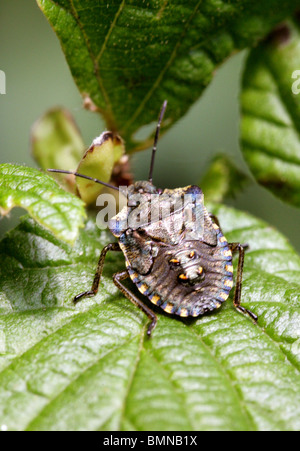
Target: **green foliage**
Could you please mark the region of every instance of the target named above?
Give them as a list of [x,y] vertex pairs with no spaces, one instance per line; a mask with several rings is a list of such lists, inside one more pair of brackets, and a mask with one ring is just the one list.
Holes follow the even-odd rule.
[[216,67],[235,51],[254,44],[263,37],[280,21],[294,11],[299,4],[299,0],[270,0],[263,2],[256,0],[189,0],[189,2],[169,2],[165,0],[129,0],[93,1],[93,5],[87,8],[85,0],[75,0],[71,2],[64,0],[36,0],[54,29],[60,40],[74,79],[88,107],[103,114],[106,120],[108,129],[119,133],[127,143],[127,151],[148,147],[151,141],[136,142],[133,135],[143,126],[154,122],[163,100],[168,99],[169,104],[165,129],[185,114],[187,110],[200,95],[211,80]]
[[205,201],[222,203],[225,199],[235,197],[250,181],[248,177],[240,170],[236,166],[226,155],[220,154],[221,155],[216,155],[207,171],[201,181],[199,185],[205,194]]
[[20,207],[26,209],[35,220],[42,225],[53,232],[57,237],[69,243],[74,243],[78,235],[79,228],[84,226],[85,211],[83,202],[76,197],[63,190],[52,178],[36,169],[8,164],[2,164],[0,167],[0,213],[7,214],[13,207]]
[[71,297],[91,285],[99,251],[110,239],[106,232],[97,230],[92,219],[82,231],[74,249],[66,249],[51,235],[30,219],[24,219],[17,229],[9,233],[0,245],[0,309],[1,348],[0,365],[0,419],[9,429],[58,430],[218,430],[298,430],[300,426],[299,332],[300,328],[300,308],[298,300],[300,279],[300,260],[284,237],[263,222],[243,213],[224,207],[212,209],[218,216],[230,241],[248,242],[250,246],[245,263],[243,304],[260,316],[257,325],[235,310],[230,299],[221,310],[193,321],[176,319],[162,312],[158,312],[158,324],[150,340],[145,335],[148,318],[118,292],[111,279],[112,273],[124,267],[124,257],[118,253],[109,254],[100,291],[96,298],[83,301],[74,308]]
[[244,71],[243,86],[241,99],[242,109],[242,127],[241,138],[244,155],[257,181],[285,201],[300,208],[300,95],[292,92],[292,85],[297,81],[291,77],[296,70],[300,68],[300,27],[298,21],[290,21],[281,27],[265,42],[251,51]]
[[[80,133],[71,114],[67,110],[59,108],[54,108],[46,113],[36,121],[31,131],[31,145],[32,155],[39,166],[44,170],[51,168],[74,171],[77,169],[78,163],[83,157],[85,147]],[[54,178],[69,192],[76,194],[76,184],[75,177],[60,174],[48,173]]]
[[32,154],[40,167],[45,170],[49,168],[76,170],[79,162],[83,155],[85,147],[80,133],[73,119],[67,110],[59,108],[55,108],[45,113],[33,126],[31,134]]
[[[107,231],[97,229],[94,216],[82,228],[85,215],[82,201],[65,191],[49,176],[35,169],[0,164],[0,213],[7,214],[14,206],[25,208],[30,214],[0,242],[0,425],[12,430],[188,430],[299,430],[300,426],[300,258],[281,234],[264,222],[249,215],[226,207],[212,205],[211,210],[218,218],[228,241],[250,244],[245,259],[242,304],[259,316],[257,324],[236,311],[232,304],[233,290],[228,301],[219,311],[193,320],[175,318],[152,306],[158,314],[158,324],[150,340],[146,334],[148,318],[119,292],[112,281],[112,275],[125,267],[123,254],[108,254],[98,295],[73,306],[73,297],[91,286],[100,251],[112,238]],[[115,0],[86,2],[82,0],[36,0],[60,39],[73,76],[88,108],[103,115],[110,130],[124,137],[128,153],[148,146],[149,139],[137,142],[134,135],[142,127],[150,125],[157,116],[163,100],[169,101],[164,131],[181,118],[210,82],[216,67],[233,52],[255,44],[298,7],[299,0],[209,0],[181,3],[162,0]],[[291,75],[299,61],[299,24],[290,20],[288,40],[273,43],[278,34],[251,51],[245,70],[242,97],[242,143],[245,157],[257,180],[291,203],[299,206],[299,98],[291,94]],[[66,111],[53,110],[37,123],[33,132],[33,151],[42,168],[75,169],[82,158],[83,142]],[[225,157],[219,157],[213,163],[203,181],[204,192],[210,200],[220,202],[243,184],[246,177]],[[80,170],[99,171],[107,181],[123,148],[113,145],[113,149],[101,148],[97,155],[90,155],[81,162]],[[74,178],[70,187],[75,192]]]
[[[94,178],[97,178],[107,184],[111,178],[113,170],[115,164],[118,163],[125,151],[122,139],[117,135],[115,135],[110,132],[104,132],[101,136],[95,139],[90,147],[84,155],[77,169],[78,173]],[[84,200],[87,205],[95,205],[97,198],[102,190],[103,186],[78,177],[76,180],[76,185],[81,198]]]

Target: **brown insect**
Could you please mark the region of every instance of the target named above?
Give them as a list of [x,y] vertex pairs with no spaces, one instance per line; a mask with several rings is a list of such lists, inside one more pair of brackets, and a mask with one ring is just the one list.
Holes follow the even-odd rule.
[[[233,286],[233,274],[232,253],[238,252],[239,256],[235,289],[233,303],[238,311],[249,314],[252,319],[257,320],[257,316],[241,305],[241,293],[245,246],[238,243],[228,243],[222,231],[217,218],[206,211],[202,190],[197,186],[189,186],[172,190],[156,188],[152,182],[154,163],[160,128],[167,105],[166,100],[161,110],[154,141],[148,181],[138,181],[128,187],[128,204],[110,221],[109,228],[118,241],[107,245],[102,251],[91,290],[81,293],[74,298],[75,304],[84,297],[97,295],[101,280],[105,258],[109,251],[122,251],[125,257],[126,270],[113,275],[113,282],[127,298],[141,309],[151,320],[147,332],[149,337],[157,322],[157,315],[129,289],[123,283],[129,276],[140,292],[154,304],[170,314],[185,317],[196,317],[219,308],[227,299]],[[84,175],[68,171],[50,170],[56,172],[73,174],[118,190],[116,187]],[[129,220],[139,216],[137,223]],[[149,213],[155,210],[154,219]],[[164,216],[161,211],[168,211]]]

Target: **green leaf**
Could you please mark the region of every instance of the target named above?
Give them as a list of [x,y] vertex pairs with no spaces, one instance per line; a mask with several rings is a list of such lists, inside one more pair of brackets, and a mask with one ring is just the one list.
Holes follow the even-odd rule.
[[73,244],[78,236],[79,228],[83,227],[84,223],[85,213],[83,202],[74,196],[64,191],[52,178],[36,169],[20,166],[8,164],[0,164],[0,213],[3,215],[7,214],[13,207],[20,207],[26,209],[37,222],[51,231],[60,239],[68,243]]
[[235,430],[300,430],[300,258],[282,235],[263,222],[247,214],[222,206],[212,209],[218,217],[228,240],[250,243],[245,260],[242,297],[243,305],[259,315],[258,325],[236,311],[230,300],[218,311],[194,320],[178,319],[157,310],[158,324],[151,339],[146,338],[147,317],[135,306],[122,296],[112,282],[112,274],[124,267],[124,257],[118,253],[109,253],[105,265],[102,286],[96,298],[84,300],[75,307],[71,304],[73,296],[91,286],[100,250],[111,238],[109,234],[96,228],[93,220],[89,220],[74,248],[62,248],[61,243],[31,219],[26,219],[0,243],[0,392],[0,424],[14,430],[160,430],[164,431]]
[[290,21],[274,32],[269,39],[251,52],[246,65],[243,80],[243,86],[241,98],[242,112],[241,135],[242,149],[246,160],[257,181],[283,200],[300,208],[300,91],[298,90],[300,73],[294,73],[300,66],[300,29],[299,22]]
[[85,147],[81,135],[73,118],[67,110],[59,108],[55,108],[45,113],[41,118],[37,120],[32,129],[31,135],[32,147],[32,152],[34,157],[41,168],[45,170],[49,168],[76,170],[79,162],[83,155]]
[[[31,139],[32,155],[40,167],[45,170],[49,168],[55,168],[57,169],[75,171],[83,155],[85,148],[82,137],[72,116],[66,109],[56,108],[45,113],[41,118],[37,120],[32,128],[31,135]],[[76,193],[74,177],[67,176],[51,173],[52,177],[58,180],[63,187],[74,194]]]
[[[125,151],[124,144],[121,138],[117,135],[110,132],[103,132],[100,136],[95,139],[92,144],[86,152],[81,160],[77,170],[78,173],[94,178],[99,178],[102,182],[107,183],[111,180],[112,173],[115,165],[118,162]],[[104,186],[78,177],[76,180],[76,185],[81,198],[82,198],[87,205],[95,204],[96,200]]]
[[100,112],[105,118],[109,130],[119,133],[126,142],[127,152],[147,147],[152,141],[152,137],[139,142],[135,138],[136,132],[142,127],[156,121],[161,105],[166,98],[169,102],[165,125],[165,130],[184,115],[193,102],[199,97],[212,78],[216,67],[235,51],[254,44],[265,35],[279,22],[299,6],[299,0],[270,0],[266,2],[255,0],[213,0],[181,2],[169,2],[165,0],[152,0],[148,1],[122,0],[93,1],[89,6],[85,0],[37,0],[38,4],[51,24],[61,42],[63,50],[75,81],[85,101],[85,106],[91,110]]
[[224,201],[225,199],[234,197],[237,193],[241,192],[244,186],[250,182],[249,178],[238,168],[235,165],[228,156],[221,154],[215,156],[210,166],[199,184],[205,194],[206,202],[215,202],[220,203]]

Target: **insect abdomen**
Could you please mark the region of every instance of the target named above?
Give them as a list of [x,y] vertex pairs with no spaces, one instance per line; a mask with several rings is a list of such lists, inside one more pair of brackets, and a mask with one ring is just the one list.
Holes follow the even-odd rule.
[[131,278],[141,293],[148,297],[150,301],[169,313],[185,317],[190,316],[198,316],[220,307],[223,302],[227,300],[233,284],[232,254],[227,241],[218,227],[214,224],[217,234],[217,246],[211,246],[199,241],[185,241],[181,245],[161,247],[148,275],[140,275],[127,263],[127,268]]

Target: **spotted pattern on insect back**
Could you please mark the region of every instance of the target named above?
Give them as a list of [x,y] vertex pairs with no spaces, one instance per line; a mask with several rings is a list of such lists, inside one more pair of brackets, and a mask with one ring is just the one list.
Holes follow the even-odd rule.
[[141,293],[149,298],[151,302],[168,313],[186,317],[191,316],[195,317],[218,308],[226,301],[233,286],[233,277],[232,254],[226,239],[217,225],[212,222],[217,238],[217,246],[212,246],[201,241],[183,241],[176,246],[161,246],[151,269],[147,275],[141,275],[131,267],[130,262],[126,261],[127,271]]
[[218,308],[226,301],[233,286],[232,252],[239,252],[236,288],[233,301],[234,305],[239,312],[246,313],[256,322],[258,316],[240,305],[241,297],[242,275],[244,260],[244,246],[239,243],[228,243],[220,229],[217,218],[209,215],[204,205],[204,195],[200,187],[194,185],[173,189],[162,189],[154,187],[152,180],[155,156],[160,128],[168,101],[164,101],[160,113],[155,136],[148,180],[134,182],[127,187],[125,192],[112,185],[77,172],[53,169],[49,171],[68,174],[98,183],[127,195],[127,203],[109,222],[108,227],[112,234],[117,238],[118,242],[109,244],[102,249],[91,290],[78,294],[72,302],[76,303],[83,298],[97,295],[102,275],[105,258],[108,251],[122,251],[125,257],[127,270],[114,274],[113,281],[120,291],[146,314],[151,321],[146,332],[149,338],[157,323],[157,315],[122,283],[129,275],[141,293],[166,312],[184,317],[191,316],[195,317]]

